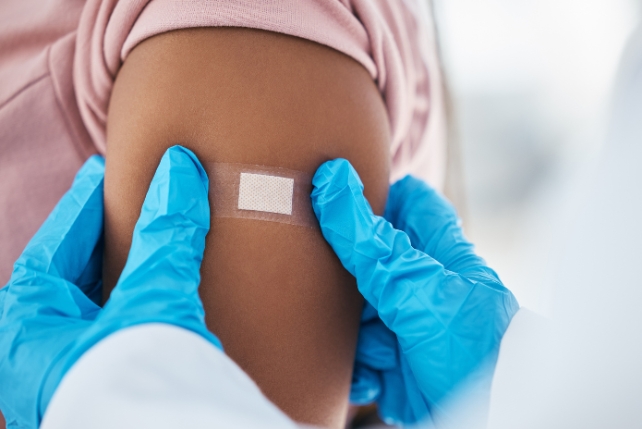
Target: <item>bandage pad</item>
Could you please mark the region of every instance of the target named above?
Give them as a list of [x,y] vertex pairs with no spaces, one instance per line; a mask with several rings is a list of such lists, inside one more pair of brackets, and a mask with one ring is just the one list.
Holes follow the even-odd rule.
[[242,218],[284,223],[311,228],[319,228],[318,222],[312,208],[310,196],[312,189],[312,176],[304,172],[282,168],[247,164],[227,163],[210,163],[203,164],[208,175],[210,184],[210,200],[212,208],[211,217]]

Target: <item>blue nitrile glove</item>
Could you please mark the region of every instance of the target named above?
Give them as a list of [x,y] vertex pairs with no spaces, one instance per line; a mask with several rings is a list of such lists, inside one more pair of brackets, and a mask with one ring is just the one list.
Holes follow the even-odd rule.
[[362,318],[350,401],[359,404],[377,401],[381,417],[387,422],[399,424],[415,423],[443,410],[441,406],[461,383],[476,377],[485,388],[489,386],[501,339],[518,307],[515,297],[503,286],[496,273],[473,251],[473,246],[464,238],[455,212],[451,205],[420,180],[408,176],[391,187],[385,217],[375,216],[363,195],[363,186],[356,172],[346,160],[338,159],[324,163],[316,172],[313,181],[312,203],[323,233],[346,269],[356,277],[359,290],[367,301]]
[[37,428],[51,398],[63,376],[82,354],[103,338],[121,329],[138,324],[157,322],[179,326],[199,334],[219,348],[221,343],[207,329],[204,323],[204,311],[198,293],[202,255],[209,226],[208,179],[201,165],[193,153],[175,145],[165,153],[153,179],[134,231],[130,255],[118,283],[106,305],[102,309],[86,295],[97,296],[100,292],[102,267],[103,191],[104,160],[97,156],[90,158],[80,170],[70,190],[66,193],[14,265],[14,270],[8,285],[0,291],[0,408],[4,414],[9,428]]

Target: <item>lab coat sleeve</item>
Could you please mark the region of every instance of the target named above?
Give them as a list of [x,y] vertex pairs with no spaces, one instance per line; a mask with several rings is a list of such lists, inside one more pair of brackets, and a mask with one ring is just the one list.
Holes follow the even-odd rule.
[[134,428],[172,429],[177,427],[202,428],[295,428],[299,427],[265,397],[254,382],[225,354],[195,333],[171,325],[161,324],[145,324],[121,330],[104,339],[86,352],[63,378],[49,405],[41,425],[41,429]]
[[525,412],[533,401],[533,396],[541,393],[534,389],[546,368],[551,347],[551,339],[555,329],[552,321],[525,308],[521,308],[513,318],[502,340],[499,355],[495,369],[490,398],[490,405],[488,419],[488,428],[492,429],[518,427],[524,428]]

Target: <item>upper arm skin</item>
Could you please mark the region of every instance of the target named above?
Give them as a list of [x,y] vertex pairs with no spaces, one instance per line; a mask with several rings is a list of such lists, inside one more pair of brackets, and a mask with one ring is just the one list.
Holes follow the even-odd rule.
[[[201,28],[164,33],[144,41],[131,52],[116,79],[109,105],[105,183],[105,298],[112,289],[127,259],[132,233],[148,188],[161,157],[169,146],[180,144],[193,150],[202,162],[258,164],[304,171],[313,174],[323,161],[340,157],[348,159],[357,170],[365,186],[365,194],[376,213],[382,214],[388,190],[389,164],[389,123],[381,96],[367,71],[354,60],[329,48],[298,38],[257,30],[237,28]],[[343,423],[362,301],[352,277],[344,270],[318,230],[258,220],[212,218],[202,269],[201,295],[209,328],[221,339],[227,353],[253,377],[267,396],[296,420],[338,428]]]

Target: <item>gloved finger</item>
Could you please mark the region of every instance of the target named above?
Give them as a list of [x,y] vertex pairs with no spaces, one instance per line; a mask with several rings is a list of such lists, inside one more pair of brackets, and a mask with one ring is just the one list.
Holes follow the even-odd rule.
[[[438,293],[437,289],[441,289],[443,278],[446,274],[443,266],[427,255],[413,248],[407,235],[403,232],[395,229],[384,218],[374,215],[370,206],[363,195],[363,186],[356,172],[347,160],[337,159],[323,164],[317,171],[313,179],[312,204],[323,234],[346,269],[356,277],[359,290],[368,302],[377,310],[382,321],[396,333],[396,326],[412,323],[412,313],[420,311],[419,320],[424,317],[425,308],[406,308],[420,285],[424,289]],[[454,290],[453,293],[465,296],[467,291]],[[435,279],[427,289],[425,284],[428,279]],[[406,317],[399,316],[406,313]]]
[[83,272],[102,234],[103,226],[103,194],[104,158],[92,155],[80,169],[69,191],[65,194],[36,234],[31,240],[15,264],[10,284],[43,284],[61,279],[74,284]]
[[349,162],[344,159],[337,159],[326,162],[319,167],[313,178],[313,189],[311,196],[313,208],[319,222],[323,235],[332,247],[346,269],[358,279],[357,272],[361,255],[352,254],[354,250],[360,250],[354,246],[361,244],[371,248],[371,241],[375,238],[374,229],[381,225],[391,227],[386,222],[374,215],[369,204],[363,195],[363,185],[358,175]]
[[394,368],[399,364],[398,357],[398,342],[395,334],[386,327],[378,317],[366,323],[362,323],[360,327],[355,360],[356,362],[377,370],[386,370]]
[[429,255],[441,263],[447,270],[459,273],[468,273],[472,271],[479,271],[493,277],[498,278],[495,272],[486,266],[485,261],[474,253],[474,247],[466,238],[461,227],[461,222],[453,205],[426,183],[411,176],[407,176],[391,186],[384,216],[397,229],[404,231],[408,236],[413,246]]
[[151,285],[156,292],[191,296],[196,295],[200,277],[199,271],[205,244],[205,237],[209,229],[210,216],[208,198],[208,178],[201,164],[192,152],[179,146],[173,146],[167,150],[162,158],[152,181],[141,210],[141,214],[134,230],[132,243],[127,262],[109,301],[114,301],[135,298],[140,292],[144,285]]
[[350,403],[356,405],[366,405],[376,401],[381,392],[381,383],[379,371],[374,370],[358,363],[356,363],[353,370],[350,397]]
[[141,211],[141,215],[134,229],[132,244],[127,262],[118,282],[105,307],[106,312],[128,323],[160,322],[165,321],[200,333],[220,346],[206,330],[204,323],[204,311],[198,293],[200,278],[200,267],[210,220],[208,193],[209,182],[203,167],[192,152],[180,146],[172,146],[163,156],[152,181]]

